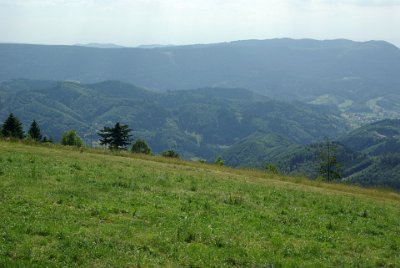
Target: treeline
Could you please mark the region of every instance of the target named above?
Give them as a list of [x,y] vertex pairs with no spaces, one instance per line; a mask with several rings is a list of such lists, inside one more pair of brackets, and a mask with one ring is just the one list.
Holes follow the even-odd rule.
[[[113,151],[125,150],[129,150],[133,153],[138,153],[142,154],[153,155],[152,150],[144,139],[138,139],[132,143],[132,129],[127,125],[118,122],[112,127],[105,126],[97,133],[99,136],[99,144]],[[25,134],[20,120],[11,113],[1,127],[0,136],[4,138],[19,139],[25,139],[32,140],[36,142],[46,143],[53,143],[52,139],[42,135],[40,128],[37,122],[33,119],[27,134]],[[320,151],[320,163],[318,173],[321,178],[328,181],[337,180],[341,178],[341,166],[338,162],[336,156],[337,146],[333,143],[326,141],[326,149]],[[82,139],[75,130],[68,130],[63,133],[60,144],[66,146],[84,147],[85,145]],[[264,167],[268,173],[275,174],[281,173],[276,165],[269,163]],[[160,154],[165,157],[179,158],[179,154],[173,150],[169,149]],[[221,156],[217,156],[214,164],[220,166],[224,166],[224,161]],[[198,161],[204,163],[204,159]]]
[[[112,127],[108,127],[106,126],[98,132],[100,145],[107,147],[111,150],[128,150],[129,145],[131,153],[136,153],[152,155],[152,150],[144,139],[138,139],[132,144],[132,134],[129,134],[133,131],[127,126],[118,122]],[[24,130],[21,122],[12,112],[4,122],[0,128],[0,138],[19,140],[28,140],[43,143],[54,143],[52,139],[42,135],[41,130],[37,122],[33,120],[27,133]],[[84,142],[74,129],[63,132],[60,144],[66,146],[85,147]],[[160,154],[165,157],[179,158],[179,154],[173,150],[169,149]]]
[[11,113],[8,117],[4,122],[0,129],[0,137],[6,138],[17,139],[28,139],[33,140],[39,142],[48,142],[53,143],[52,139],[46,136],[42,136],[41,131],[36,121],[33,120],[27,133],[24,132],[21,121]]

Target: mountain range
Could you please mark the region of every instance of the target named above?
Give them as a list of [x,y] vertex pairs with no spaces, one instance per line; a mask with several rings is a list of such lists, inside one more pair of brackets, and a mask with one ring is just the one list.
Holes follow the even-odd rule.
[[16,44],[0,44],[0,81],[22,78],[48,80],[76,81],[82,83],[95,83],[107,80],[117,80],[160,91],[198,88],[205,87],[245,88],[274,99],[298,100],[315,104],[333,105],[356,126],[379,119],[400,117],[400,97],[398,91],[400,87],[400,49],[391,44],[383,41],[356,42],[348,40],[333,40],[321,41],[309,39],[296,40],[292,39],[273,39],[271,40],[248,40],[214,44],[141,48],[122,48],[104,49],[96,47],[32,45]]
[[159,152],[166,149],[174,149],[186,158],[196,157],[211,160],[225,148],[256,133],[275,133],[295,143],[306,144],[320,139],[326,136],[336,136],[348,129],[346,123],[335,110],[325,107],[297,102],[276,101],[244,89],[204,88],[200,89],[159,93],[117,81],[109,81],[93,84],[82,84],[74,82],[27,80],[12,80],[0,83],[0,115],[4,118],[12,111],[27,125],[30,120],[36,119],[48,135],[58,141],[63,131],[74,128],[84,137],[87,143],[97,140],[96,130],[119,121],[132,127],[135,131],[135,136],[147,139],[154,151]]
[[58,141],[64,131],[75,128],[88,145],[97,146],[97,131],[104,126],[119,122],[127,124],[134,129],[134,138],[146,139],[156,154],[168,149],[174,149],[185,159],[214,161],[217,156],[222,156],[226,164],[232,166],[263,168],[269,163],[276,165],[282,173],[301,174],[314,178],[318,176],[319,155],[324,146],[324,140],[331,140],[335,145],[345,181],[367,185],[380,185],[399,188],[398,156],[400,105],[400,50],[392,44],[382,41],[356,42],[342,39],[322,41],[314,40],[273,39],[269,40],[249,40],[215,44],[179,46],[152,46],[129,48],[100,44],[65,46],[30,45],[20,44],[0,44],[0,120],[5,119],[12,111],[27,126],[35,118],[46,135]]
[[97,131],[106,125],[111,126],[117,121],[127,124],[134,129],[134,139],[144,138],[156,154],[168,149],[176,150],[184,159],[201,159],[212,162],[220,155],[228,166],[264,168],[268,164],[276,165],[281,172],[288,174],[299,174],[314,178],[318,177],[320,154],[323,149],[325,138],[335,142],[337,158],[342,165],[342,174],[345,181],[373,186],[380,185],[400,189],[400,160],[400,120],[385,120],[363,126],[352,131],[347,121],[340,116],[340,112],[330,107],[302,103],[275,100],[244,89],[204,88],[189,90],[171,91],[160,93],[117,81],[108,81],[92,84],[82,84],[73,82],[30,80],[12,80],[0,83],[0,115],[3,119],[11,112],[17,115],[27,127],[34,118],[39,123],[44,134],[58,141],[62,133],[75,128],[89,146],[96,146],[98,138]]

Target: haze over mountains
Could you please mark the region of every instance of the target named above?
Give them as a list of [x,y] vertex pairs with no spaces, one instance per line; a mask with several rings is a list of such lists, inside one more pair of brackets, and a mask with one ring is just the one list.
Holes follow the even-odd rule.
[[[203,45],[175,46],[154,46],[139,48],[124,48],[113,45],[93,44],[74,46],[57,46],[10,44],[0,44],[0,115],[5,118],[9,112],[15,112],[26,125],[34,118],[39,121],[45,133],[57,141],[63,131],[76,128],[88,144],[97,140],[96,130],[117,120],[129,124],[135,131],[135,138],[145,138],[156,153],[172,148],[188,159],[205,159],[212,162],[217,155],[222,155],[228,165],[263,168],[267,162],[277,164],[282,171],[289,173],[301,173],[315,178],[318,162],[319,142],[327,137],[340,143],[340,158],[344,163],[344,174],[348,180],[369,185],[384,185],[399,188],[397,170],[397,152],[389,149],[398,147],[398,134],[387,137],[379,131],[367,131],[369,137],[374,137],[376,132],[381,139],[378,143],[368,141],[365,148],[354,148],[365,135],[352,129],[365,125],[366,129],[374,129],[370,123],[383,119],[400,119],[400,50],[392,44],[382,41],[358,42],[347,40],[318,41],[314,40],[273,39],[269,40],[252,40]],[[391,129],[399,130],[398,121],[388,121]],[[392,164],[387,166],[387,154]]]
[[203,87],[224,87],[245,88],[272,98],[303,101],[336,106],[351,119],[361,117],[366,118],[373,113],[381,118],[396,117],[400,114],[398,88],[400,88],[400,51],[396,46],[383,41],[355,42],[348,40],[340,40],[320,41],[308,39],[299,40],[287,39],[274,39],[270,40],[251,40],[214,44],[147,48],[126,48],[102,49],[90,47],[0,44],[0,80],[5,80],[21,78],[51,80],[63,80],[78,81],[82,83],[93,83],[109,80],[117,80],[160,91],[198,88]]
[[364,94],[373,94],[378,92],[393,93],[400,83],[397,78],[400,71],[400,50],[393,45],[382,41],[356,42],[345,40],[320,41],[312,40],[272,39],[274,40],[253,40],[204,45],[179,46],[153,49],[127,48],[104,50],[91,47],[24,45],[4,44],[0,45],[0,55],[2,59],[0,67],[0,79],[5,80],[19,78],[62,80],[72,80],[88,83],[98,82],[106,80],[118,80],[160,90],[171,90],[195,88],[207,86],[234,87],[247,88],[272,97],[283,97],[293,99],[310,97],[328,93],[335,93],[351,96],[357,95],[361,90],[359,87],[368,83],[368,91]]

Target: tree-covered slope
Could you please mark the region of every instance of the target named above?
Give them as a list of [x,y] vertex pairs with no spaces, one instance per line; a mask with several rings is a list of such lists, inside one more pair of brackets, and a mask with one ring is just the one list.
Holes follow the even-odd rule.
[[[349,180],[355,183],[359,183],[363,185],[383,185],[400,189],[400,120],[384,120],[360,128],[339,139],[339,141],[349,148],[355,151],[366,155],[369,165],[364,164],[365,168],[357,170],[347,178]],[[367,163],[366,159],[363,163]]]
[[228,166],[241,167],[254,167],[262,169],[265,169],[266,165],[271,163],[276,164],[280,162],[282,158],[286,158],[288,156],[288,152],[292,152],[303,149],[303,146],[296,144],[281,136],[274,134],[268,134],[260,132],[253,134],[234,144],[222,152],[222,157]]
[[351,149],[357,151],[365,153],[371,155],[378,155],[384,153],[400,153],[400,120],[384,120],[367,125],[355,130],[339,139],[339,141]]
[[[344,135],[333,142],[332,149],[332,154],[336,156],[341,168],[342,181],[345,181],[366,186],[380,186],[400,189],[400,120],[383,120],[362,127]],[[320,176],[319,172],[321,160],[321,152],[327,152],[326,142],[322,142],[306,145],[297,145],[280,137],[263,134],[251,136],[233,145],[228,149],[224,151],[223,155],[228,165],[264,168],[268,163],[276,165],[281,172],[291,174],[302,174],[312,178]]]
[[351,266],[364,267],[382,266],[395,267],[400,265],[398,250],[400,245],[399,231],[400,195],[389,191],[369,190],[342,185],[326,184],[250,171],[229,169],[212,165],[128,154],[114,155],[99,151],[91,152],[54,146],[38,147],[0,141],[0,267],[131,267],[190,267],[261,267],[265,266],[284,267],[308,266],[313,267]]
[[333,109],[326,109],[322,107],[294,102],[287,102],[272,100],[243,89],[205,88],[192,90],[158,93],[115,81],[110,81],[94,84],[82,84],[71,82],[38,81],[26,80],[12,80],[0,84],[0,118],[6,118],[10,112],[14,112],[23,121],[26,126],[35,118],[45,133],[58,141],[63,131],[74,129],[89,143],[98,139],[96,131],[104,126],[119,121],[133,128],[135,138],[145,138],[156,153],[168,149],[173,149],[186,158],[198,157],[211,160],[225,148],[257,132],[277,134],[292,142],[302,144],[309,143],[326,136],[336,136],[346,130],[346,124]]

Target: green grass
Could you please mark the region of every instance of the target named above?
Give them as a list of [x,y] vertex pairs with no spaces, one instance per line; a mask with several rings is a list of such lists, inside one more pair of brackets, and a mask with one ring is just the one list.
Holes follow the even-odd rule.
[[4,142],[0,142],[0,267],[32,267],[72,266],[95,267],[175,267],[180,266],[203,267],[276,267],[299,266],[311,267],[354,266],[366,267],[385,266],[400,267],[400,195],[389,191],[364,189],[350,186],[307,181],[301,178],[282,177],[249,170],[238,170],[192,162],[154,157],[124,154],[112,155],[101,151],[77,150],[55,146],[46,147]]

